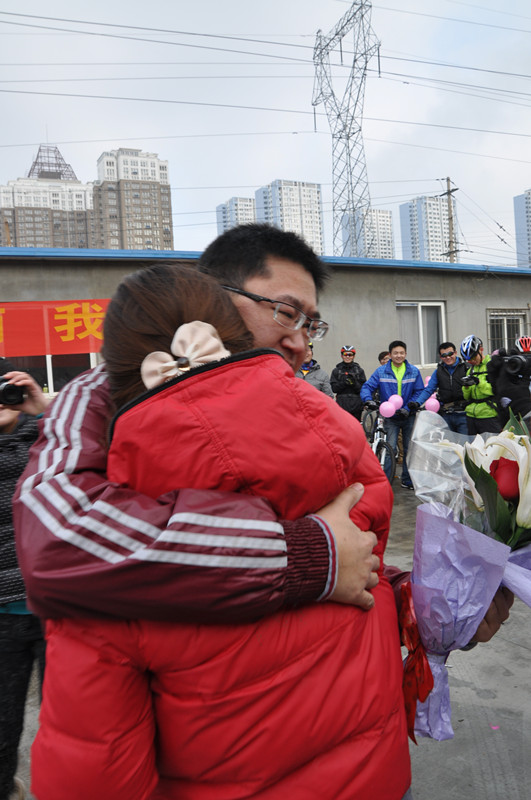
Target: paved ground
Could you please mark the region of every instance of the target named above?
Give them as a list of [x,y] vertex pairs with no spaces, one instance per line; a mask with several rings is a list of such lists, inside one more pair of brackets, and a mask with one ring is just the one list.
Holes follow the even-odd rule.
[[[516,600],[509,620],[489,644],[480,645],[468,653],[456,652],[449,657],[449,667],[454,739],[444,742],[421,739],[418,746],[411,744],[414,800],[529,800],[531,796],[531,696],[529,692],[531,656],[531,610]],[[395,505],[386,562],[408,569],[411,565],[417,501],[413,492],[402,489],[395,478]],[[34,681],[28,702],[19,773],[29,783],[29,749],[37,728],[38,702],[36,685]]]
[[[490,643],[479,645],[470,652],[453,652],[448,659],[454,739],[443,742],[419,738],[419,745],[409,744],[412,759],[414,800],[529,800],[531,796],[531,696],[529,692],[531,660],[531,609],[516,599],[510,618]],[[395,488],[395,504],[386,561],[410,569],[413,549],[415,509],[418,504],[413,491]]]

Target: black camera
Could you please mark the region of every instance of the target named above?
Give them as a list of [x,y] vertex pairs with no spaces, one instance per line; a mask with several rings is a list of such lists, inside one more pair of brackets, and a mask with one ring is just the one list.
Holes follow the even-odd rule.
[[479,384],[479,380],[476,376],[472,375],[466,375],[461,378],[461,385],[467,387],[473,386]]
[[0,376],[0,404],[8,406],[18,405],[24,403],[24,390],[20,387],[9,383],[8,379]]
[[519,375],[523,377],[531,378],[531,353],[527,353],[523,354],[516,354],[503,357],[506,371],[509,375],[514,376]]

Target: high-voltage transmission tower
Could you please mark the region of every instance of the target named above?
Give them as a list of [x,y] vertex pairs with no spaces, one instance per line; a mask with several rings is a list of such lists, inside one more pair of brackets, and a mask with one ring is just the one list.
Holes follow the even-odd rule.
[[[356,0],[327,37],[318,30],[314,50],[315,76],[313,106],[324,103],[332,135],[333,153],[333,243],[334,255],[343,256],[370,255],[374,236],[373,226],[370,219],[370,202],[365,157],[361,128],[366,74],[369,60],[380,47],[370,25],[371,0]],[[353,59],[342,97],[335,92],[332,84],[331,53],[338,51],[343,64],[342,40],[353,30],[354,46]]]

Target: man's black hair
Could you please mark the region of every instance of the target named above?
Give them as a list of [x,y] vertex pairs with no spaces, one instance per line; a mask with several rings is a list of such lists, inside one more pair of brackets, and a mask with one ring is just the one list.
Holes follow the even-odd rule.
[[266,260],[268,256],[289,260],[301,265],[313,278],[317,291],[321,290],[331,272],[307,243],[295,233],[281,230],[268,224],[254,223],[235,227],[218,236],[205,250],[199,260],[198,268],[201,272],[209,274],[225,284],[242,289],[246,280],[257,275],[268,275]]
[[444,342],[439,345],[438,350],[439,354],[442,350],[446,350],[447,348],[451,348],[455,351],[457,350],[456,345],[452,342]]
[[391,350],[397,347],[402,347],[407,353],[407,347],[405,343],[403,341],[399,340],[393,340],[389,345],[389,355],[391,352]]

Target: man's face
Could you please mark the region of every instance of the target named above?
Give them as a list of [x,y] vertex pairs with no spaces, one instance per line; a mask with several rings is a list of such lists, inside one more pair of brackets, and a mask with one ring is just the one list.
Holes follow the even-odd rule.
[[456,350],[452,347],[448,347],[439,350],[440,360],[447,366],[455,364],[457,358],[457,354]]
[[379,362],[381,366],[382,365],[385,365],[390,359],[390,358],[389,354],[387,354],[381,358]]
[[16,426],[18,418],[21,412],[19,410],[15,410],[11,407],[0,404],[0,433],[4,434],[6,433],[10,433]]
[[402,347],[394,347],[390,352],[390,357],[392,362],[395,366],[399,366],[405,361],[406,357],[406,350]]
[[304,361],[304,363],[310,363],[312,360],[313,356],[313,352],[312,348],[308,346],[306,350]]
[[345,363],[350,364],[353,362],[354,358],[354,353],[352,352],[345,352],[341,355],[342,359]]
[[469,359],[467,359],[467,363],[473,366],[477,366],[482,363],[483,353],[483,347],[481,347],[479,352],[476,355]]
[[[298,263],[275,257],[267,257],[266,262],[269,274],[253,276],[244,282],[242,288],[247,291],[276,300],[284,301],[297,307],[313,318],[319,317],[317,306],[316,289],[312,276]],[[304,329],[294,330],[282,327],[273,317],[273,306],[265,302],[258,302],[235,293],[232,298],[254,338],[256,346],[276,349],[281,353],[292,368],[295,373],[304,361],[308,344],[308,338]]]

